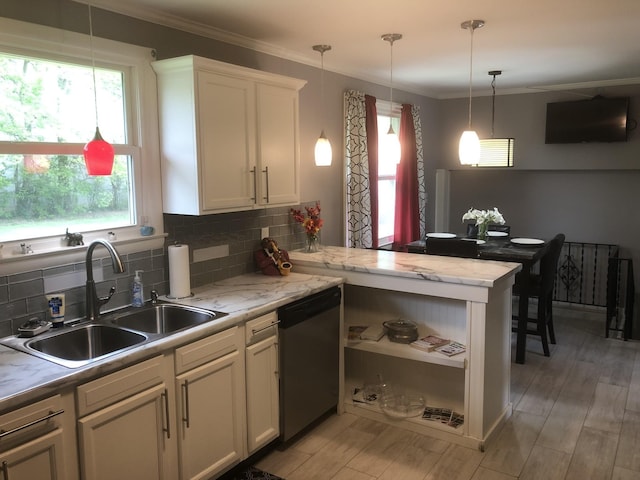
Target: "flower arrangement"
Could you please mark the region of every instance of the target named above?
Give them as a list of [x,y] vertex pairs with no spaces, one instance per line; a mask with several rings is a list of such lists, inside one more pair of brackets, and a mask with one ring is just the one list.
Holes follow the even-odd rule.
[[307,238],[307,242],[308,250],[317,249],[318,234],[323,225],[323,221],[320,217],[321,208],[317,201],[314,207],[305,206],[306,216],[298,209],[291,209],[291,213],[295,221],[303,225]]
[[469,220],[475,220],[476,224],[478,227],[478,238],[485,238],[488,226],[491,223],[503,225],[505,222],[504,218],[495,206],[493,210],[481,210],[470,208],[462,217],[462,221]]

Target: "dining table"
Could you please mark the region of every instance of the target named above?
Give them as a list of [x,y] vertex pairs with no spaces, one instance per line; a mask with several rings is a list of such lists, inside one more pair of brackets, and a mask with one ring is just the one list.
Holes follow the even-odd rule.
[[[478,258],[484,260],[492,260],[517,263],[522,264],[522,270],[518,274],[516,278],[519,288],[519,295],[516,334],[516,356],[515,363],[524,364],[526,347],[527,327],[529,312],[529,299],[531,295],[531,277],[533,269],[548,250],[550,244],[547,240],[524,238],[514,238],[507,236],[488,236],[486,240],[478,242]],[[407,252],[412,253],[426,253],[426,240],[417,240],[407,244]],[[468,241],[477,241],[469,238]]]

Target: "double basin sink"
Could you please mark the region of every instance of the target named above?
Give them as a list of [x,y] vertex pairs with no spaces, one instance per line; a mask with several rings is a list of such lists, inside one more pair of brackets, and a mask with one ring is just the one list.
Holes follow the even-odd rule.
[[195,326],[200,325],[222,317],[227,314],[187,306],[165,303],[147,304],[139,309],[131,307],[102,315],[99,322],[82,323],[56,330],[31,338],[10,337],[0,340],[2,344],[70,368],[80,367],[107,357]]

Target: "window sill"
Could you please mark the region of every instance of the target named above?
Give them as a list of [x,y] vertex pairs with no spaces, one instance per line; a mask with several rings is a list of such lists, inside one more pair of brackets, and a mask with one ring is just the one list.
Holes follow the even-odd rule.
[[[74,246],[44,247],[39,249],[37,245],[33,245],[33,252],[24,254],[19,252],[19,245],[14,242],[10,244],[5,244],[1,251],[0,262],[3,274],[14,274],[49,267],[73,263],[84,260],[86,255],[86,250],[93,240],[105,237],[99,236],[92,238],[84,237],[84,245]],[[109,242],[122,254],[131,253],[147,249],[163,248],[166,232],[147,236],[127,236],[118,234],[118,239]]]

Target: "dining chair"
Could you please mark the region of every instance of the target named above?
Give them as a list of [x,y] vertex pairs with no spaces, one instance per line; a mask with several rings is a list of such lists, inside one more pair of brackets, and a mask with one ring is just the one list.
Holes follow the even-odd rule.
[[472,241],[454,238],[440,238],[428,237],[425,246],[425,254],[433,255],[451,256],[469,258],[478,258],[478,247],[476,242]]
[[[554,331],[552,306],[558,262],[565,239],[565,235],[560,233],[555,236],[550,242],[549,248],[540,261],[539,273],[530,275],[529,298],[537,298],[536,317],[527,319],[527,333],[540,336],[545,357],[550,356],[549,343],[556,344],[556,340]],[[520,287],[517,273],[513,291],[514,296],[519,295]],[[515,323],[512,327],[512,331],[517,332]],[[517,321],[518,316],[514,314],[513,319]],[[536,326],[528,326],[533,323]]]

